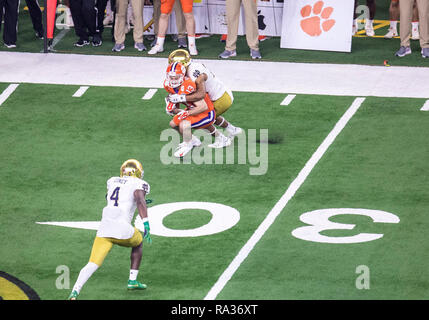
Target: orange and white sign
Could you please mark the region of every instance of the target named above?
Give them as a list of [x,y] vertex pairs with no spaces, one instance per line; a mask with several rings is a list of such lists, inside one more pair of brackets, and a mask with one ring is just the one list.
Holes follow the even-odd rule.
[[347,52],[351,52],[353,15],[354,7],[354,0],[295,0],[293,1],[286,1],[284,5],[281,41],[280,47],[285,48]]

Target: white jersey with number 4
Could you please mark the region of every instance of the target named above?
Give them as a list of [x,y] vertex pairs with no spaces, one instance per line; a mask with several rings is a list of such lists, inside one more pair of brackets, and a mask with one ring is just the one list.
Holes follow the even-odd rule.
[[133,177],[126,176],[124,177],[112,177],[107,182],[107,193],[106,197],[107,203],[103,210],[101,223],[97,232],[97,237],[109,237],[119,239],[128,239],[132,237],[134,233],[134,228],[131,223],[137,206],[134,196],[135,190],[144,190],[146,195],[150,193],[150,186],[146,181]]
[[215,101],[222,97],[222,96],[226,91],[230,96],[233,101],[233,96],[231,91],[223,84],[223,82],[218,79],[204,64],[195,62],[191,62],[187,68],[187,76],[192,79],[190,80],[195,81],[200,75],[204,73],[207,75],[207,79],[205,83],[206,91],[209,96],[211,101]]

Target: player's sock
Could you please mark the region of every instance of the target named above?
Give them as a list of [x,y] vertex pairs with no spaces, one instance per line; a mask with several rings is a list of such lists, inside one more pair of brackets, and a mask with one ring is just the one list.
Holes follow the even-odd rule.
[[135,270],[131,269],[130,271],[129,280],[136,280],[137,278],[137,277],[139,270]]
[[162,48],[164,45],[165,39],[165,35],[164,37],[158,36],[157,37],[157,45],[161,46]]
[[398,21],[390,21],[390,27],[391,29],[396,31],[397,29],[397,25]]
[[220,116],[216,118],[215,125],[221,127],[226,128],[229,123],[224,119],[226,118],[224,118]]
[[373,20],[367,19],[365,23],[365,31],[366,29],[368,34],[368,30],[371,34],[373,32],[371,32],[373,29]]
[[98,265],[94,263],[90,262],[89,261],[87,265],[86,266],[82,268],[80,272],[77,280],[73,288],[73,291],[75,291],[79,293],[83,286],[97,269],[98,269]]
[[193,46],[197,45],[195,43],[195,35],[191,36],[188,35],[188,44],[189,46]]

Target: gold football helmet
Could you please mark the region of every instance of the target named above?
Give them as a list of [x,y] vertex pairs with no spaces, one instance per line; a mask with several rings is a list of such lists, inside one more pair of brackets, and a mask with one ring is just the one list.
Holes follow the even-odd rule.
[[169,57],[168,58],[168,63],[170,64],[174,62],[179,62],[187,68],[191,61],[191,59],[190,55],[188,51],[183,49],[177,49],[170,53]]
[[143,168],[141,164],[138,160],[133,159],[129,159],[123,163],[120,169],[120,177],[126,176],[130,176],[135,177],[141,179],[143,178],[144,172]]

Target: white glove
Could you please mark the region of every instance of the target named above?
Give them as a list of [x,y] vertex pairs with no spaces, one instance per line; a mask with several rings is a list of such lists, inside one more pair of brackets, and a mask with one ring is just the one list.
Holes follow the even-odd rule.
[[181,95],[177,94],[170,94],[168,98],[170,102],[175,103],[179,103],[186,102],[186,95],[180,94]]

